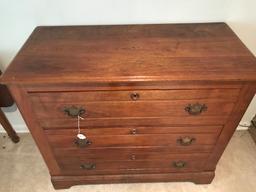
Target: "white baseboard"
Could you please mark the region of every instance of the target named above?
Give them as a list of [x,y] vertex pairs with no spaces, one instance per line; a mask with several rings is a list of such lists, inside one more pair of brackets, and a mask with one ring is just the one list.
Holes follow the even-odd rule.
[[248,127],[238,126],[236,130],[248,130]]
[[242,121],[239,123],[239,127],[238,125],[237,130],[248,130],[248,129],[251,124],[251,122],[249,121]]
[[[16,132],[19,133],[28,133],[29,131],[26,125],[12,125]],[[0,124],[0,133],[5,133],[5,131]]]

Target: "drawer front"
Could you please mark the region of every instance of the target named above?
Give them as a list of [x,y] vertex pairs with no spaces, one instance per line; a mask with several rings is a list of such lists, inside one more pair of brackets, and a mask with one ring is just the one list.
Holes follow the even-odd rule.
[[155,117],[178,116],[186,116],[190,115],[186,108],[195,104],[204,105],[208,108],[197,115],[206,116],[228,116],[233,108],[234,104],[235,103],[227,101],[209,100],[177,100],[173,101],[148,101],[126,102],[121,101],[119,102],[115,101],[109,102],[89,102],[79,103],[75,102],[69,103],[34,103],[35,111],[36,116],[40,119],[46,119],[50,117],[58,119],[69,119],[69,115],[65,113],[65,110],[72,110],[78,108],[85,111],[82,115],[85,118],[126,118]]
[[121,91],[94,91],[72,92],[55,92],[43,93],[45,92],[39,93],[41,92],[30,93],[30,97],[34,102],[53,103],[71,103],[75,101],[77,102],[102,101],[133,101],[138,100],[136,101],[159,100],[179,100],[202,99],[219,99],[232,101],[236,101],[239,93],[239,89],[205,89],[201,90],[199,89],[192,90],[186,89],[188,90],[143,90]]
[[[223,126],[183,126],[185,127],[178,126],[174,126],[162,127],[158,126],[156,127],[119,127],[109,128],[103,127],[105,128],[99,127],[98,128],[92,127],[81,127],[80,129],[81,133],[82,133],[87,136],[114,135],[131,135],[152,134],[163,134],[184,133],[209,133],[218,134],[222,130]],[[45,133],[49,135],[76,135],[78,130],[77,130],[75,126],[71,127],[67,128],[69,129],[49,129],[45,130]]]
[[160,125],[181,124],[187,124],[220,125],[224,124],[227,118],[232,110],[238,93],[238,89],[213,89],[211,90],[171,90],[161,91],[157,90],[151,91],[110,91],[88,92],[34,93],[30,93],[30,99],[34,108],[34,112],[42,127],[46,128],[53,127],[57,127],[74,126],[74,119],[79,113],[86,119],[80,123],[83,126],[127,126],[131,125],[140,126],[148,126],[153,120]]
[[58,160],[58,162],[63,172],[67,174],[84,174],[88,175],[93,174],[110,174],[133,173],[147,173],[152,172],[150,173],[165,172],[174,172],[201,171],[206,161],[209,154],[205,153],[203,154],[177,154],[167,155],[163,154],[162,158],[158,158],[160,157],[152,159],[148,158],[143,158],[140,160],[133,159],[121,161],[119,160],[112,160],[92,159],[90,160],[81,158],[67,157],[63,157]]
[[[151,134],[156,131],[143,131],[146,133],[138,133],[141,131],[139,128],[135,131],[135,135],[131,132],[135,130],[128,129],[126,130],[127,134],[119,135],[113,131],[116,129],[111,130],[109,135],[105,133],[103,128],[99,133],[101,132],[104,134],[93,134],[93,132],[87,131],[82,130],[82,133],[86,135],[89,142],[86,148],[96,148],[109,147],[116,148],[114,147],[145,146],[163,146],[176,147],[183,146],[189,148],[190,146],[205,145],[213,145],[216,143],[219,133],[220,132],[206,133],[182,133],[182,131],[179,133],[164,132],[164,130],[160,131],[156,134]],[[71,130],[53,131],[45,131],[47,137],[50,144],[53,148],[64,148],[75,149],[79,147],[83,147],[82,143],[79,145],[76,139],[77,130],[69,131]]]
[[65,148],[53,148],[54,155],[59,162],[66,158],[70,158],[79,159],[85,161],[95,161],[93,160],[102,161],[121,161],[138,160],[140,161],[148,159],[154,160],[158,160],[172,158],[179,154],[196,154],[200,152],[200,154],[210,153],[214,146],[215,145],[192,145],[187,147],[181,146],[173,146],[175,147],[167,146],[169,147],[163,146],[159,146],[137,147],[127,147],[105,148]]
[[[83,127],[121,127],[131,127],[146,126],[144,127],[151,126],[174,126],[172,125],[184,126],[191,125],[189,126],[206,125],[224,125],[227,120],[227,116],[172,116],[168,117],[157,117],[125,118],[90,118],[86,118],[80,121],[80,125]],[[72,118],[58,119],[51,117],[45,119],[37,119],[43,129],[57,129],[68,128],[77,126],[77,118]]]

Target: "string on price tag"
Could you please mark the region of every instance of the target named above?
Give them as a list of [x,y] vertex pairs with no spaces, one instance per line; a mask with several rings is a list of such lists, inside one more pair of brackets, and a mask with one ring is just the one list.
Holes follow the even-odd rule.
[[80,139],[86,139],[86,137],[83,133],[82,135],[80,125],[80,120],[84,120],[84,118],[78,115],[77,118],[77,127],[78,131],[77,138]]

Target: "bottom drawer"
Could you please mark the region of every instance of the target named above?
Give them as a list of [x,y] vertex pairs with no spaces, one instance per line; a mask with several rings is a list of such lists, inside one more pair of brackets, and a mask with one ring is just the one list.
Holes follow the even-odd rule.
[[94,159],[88,160],[86,156],[78,157],[66,157],[58,158],[58,161],[63,173],[67,175],[78,175],[109,174],[117,174],[140,173],[145,173],[182,172],[187,172],[202,171],[207,159],[209,155],[208,153],[204,153],[200,154],[174,154],[170,155],[166,154],[159,154],[159,157],[162,156],[161,158],[153,159],[148,158],[142,159],[137,160],[136,158],[122,161],[118,160],[114,160]]

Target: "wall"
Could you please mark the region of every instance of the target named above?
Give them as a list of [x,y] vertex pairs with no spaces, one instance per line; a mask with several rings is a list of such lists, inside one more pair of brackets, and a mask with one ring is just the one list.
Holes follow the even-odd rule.
[[102,0],[78,0],[74,1],[66,0],[15,0],[0,0],[0,62],[3,68],[5,68],[32,31],[37,25],[52,25],[107,24],[151,23],[185,22],[199,22],[222,21],[226,18],[226,3],[228,0],[174,0],[109,0],[106,1]]
[[[230,0],[228,3],[229,7],[227,16],[226,20],[229,25],[244,43],[251,51],[256,57],[256,10],[255,12],[256,5],[256,1],[254,0]],[[253,117],[256,113],[256,95],[247,110],[240,124],[243,124],[248,125]]]
[[[212,22],[222,22],[228,19],[231,25],[243,38],[244,42],[248,43],[248,47],[253,47],[252,39],[253,39],[252,29],[242,30],[240,28],[246,19],[246,7],[244,7],[243,16],[240,16],[240,4],[243,4],[244,0],[234,0],[234,6],[232,0],[172,0],[110,0],[106,1],[102,0],[78,0],[74,1],[62,0],[54,0],[56,1],[46,0],[42,1],[38,0],[0,0],[0,68],[5,69],[14,56],[27,38],[36,25],[77,25],[106,24],[119,24],[142,23],[167,23]],[[6,113],[11,122],[17,130],[22,131],[26,130],[24,122],[18,112],[7,112]],[[239,14],[240,24],[236,24],[237,15]],[[244,118],[247,122],[252,112]],[[253,9],[251,12],[255,18]]]

